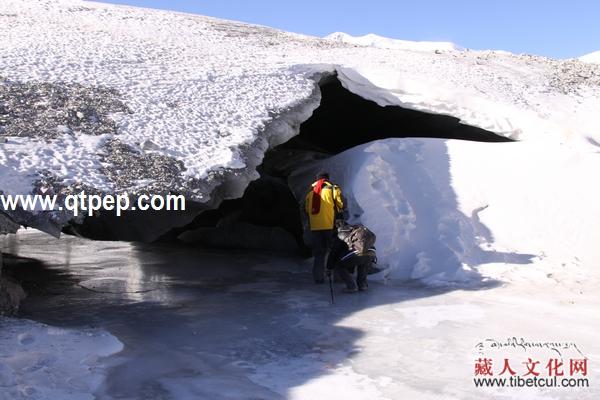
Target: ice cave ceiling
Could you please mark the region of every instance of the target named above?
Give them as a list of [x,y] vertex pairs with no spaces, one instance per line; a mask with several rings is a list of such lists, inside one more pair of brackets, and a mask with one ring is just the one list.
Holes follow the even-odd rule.
[[188,202],[188,210],[184,212],[127,212],[123,218],[107,213],[87,218],[80,224],[75,224],[65,229],[65,233],[73,233],[94,239],[111,240],[140,240],[145,241],[181,239],[210,246],[231,247],[270,248],[280,250],[300,249],[306,251],[302,238],[301,205],[302,199],[296,199],[287,185],[287,177],[298,168],[305,166],[313,160],[321,160],[359,145],[381,139],[411,137],[427,137],[494,142],[506,142],[511,140],[480,128],[463,124],[455,117],[417,111],[395,106],[382,107],[347,90],[334,74],[320,80],[321,103],[310,118],[301,124],[298,136],[266,152],[263,162],[258,168],[261,178],[250,183],[242,198],[223,201],[218,208],[210,210],[198,203]]

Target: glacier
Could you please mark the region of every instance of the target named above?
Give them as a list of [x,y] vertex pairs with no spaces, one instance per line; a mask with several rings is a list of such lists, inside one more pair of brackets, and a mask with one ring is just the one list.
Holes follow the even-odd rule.
[[[176,215],[129,215],[117,220],[109,218],[87,226],[102,232],[99,237],[151,241],[173,228],[190,223],[201,212],[218,207],[222,200],[240,198],[251,181],[260,177],[257,171],[267,152],[295,137],[321,104],[322,83],[333,76],[349,92],[386,110],[392,107],[420,112],[419,120],[441,116],[452,117],[461,127],[479,129],[470,140],[484,140],[485,134],[519,142],[514,147],[532,146],[531,159],[525,158],[521,167],[504,159],[493,166],[514,174],[528,168],[528,163],[537,163],[536,150],[548,146],[561,146],[559,153],[583,158],[572,172],[579,176],[595,166],[596,152],[600,129],[594,110],[599,107],[600,75],[595,64],[502,52],[446,49],[432,52],[431,44],[401,48],[357,44],[293,34],[265,27],[184,14],[72,0],[30,1],[7,0],[0,7],[3,56],[0,62],[3,111],[0,181],[3,194],[26,194],[49,188],[65,193],[83,188],[99,193],[183,193],[191,203],[190,211]],[[420,165],[427,180],[443,168],[451,171],[445,190],[431,194],[441,202],[450,195],[456,196],[461,215],[429,232],[435,242],[429,250],[418,243],[404,262],[424,270],[439,244],[453,254],[441,258],[462,266],[476,265],[465,255],[474,244],[458,243],[454,236],[470,235],[482,220],[492,231],[497,230],[486,217],[493,209],[483,192],[476,203],[462,197],[475,196],[460,184],[471,176],[456,176],[455,167],[463,157],[462,144],[447,143],[448,151],[419,152],[412,162],[395,158],[405,169]],[[65,212],[26,213],[17,211],[8,214],[15,222],[57,235],[73,216]],[[417,181],[401,188],[395,206],[413,209],[421,187]],[[383,149],[432,148],[432,142],[415,140]],[[365,180],[341,176],[349,193],[355,193]],[[393,229],[383,225],[374,227],[384,242],[394,241]],[[416,225],[414,209],[397,215],[401,224]],[[441,137],[438,124],[419,128],[432,131],[418,136]],[[344,132],[327,131],[322,134],[343,144]],[[29,105],[36,111],[25,118],[18,102]],[[368,205],[349,212],[369,218]],[[596,194],[582,179],[576,190]],[[526,193],[532,203],[550,193]],[[298,195],[310,172],[291,189]],[[484,209],[481,221],[473,222],[474,211]],[[357,145],[375,139],[366,132]],[[541,245],[522,254],[541,254]],[[490,151],[490,164],[499,153],[496,147]],[[578,235],[581,249],[590,242]],[[514,249],[526,247],[522,243],[505,245]],[[533,211],[527,207],[515,219]],[[414,272],[414,278],[432,274]],[[359,206],[359,201],[350,197],[350,203]],[[399,250],[389,250],[388,259]],[[405,130],[401,136],[415,136]],[[413,157],[409,149],[402,154]]]
[[[319,38],[209,17],[75,0],[3,0],[0,5],[0,191],[6,194],[88,191],[102,193],[183,193],[190,207],[187,213],[132,213],[119,218],[74,219],[68,212],[0,212],[3,251],[17,264],[39,259],[45,268],[67,275],[77,283],[42,283],[24,312],[49,325],[0,317],[0,398],[72,398],[156,396],[226,398],[325,398],[343,390],[347,398],[481,398],[504,398],[524,392],[474,392],[462,383],[472,372],[473,344],[487,336],[501,338],[516,334],[555,340],[578,340],[593,361],[600,352],[596,343],[600,254],[597,250],[600,190],[595,183],[600,165],[600,68],[593,58],[555,60],[534,55],[464,49],[450,43],[407,42],[377,37],[355,38],[342,34]],[[307,259],[242,252],[238,247],[252,237],[254,248],[294,250],[302,235],[301,216],[289,226],[257,226],[240,217],[239,201],[250,201],[248,192],[270,186],[287,189],[300,202],[315,173],[325,167],[343,188],[351,222],[362,222],[377,232],[379,260],[384,272],[371,277],[374,289],[363,297],[342,299],[332,308],[321,289],[307,285]],[[221,253],[195,249],[195,240],[208,238],[235,248]],[[533,398],[571,398],[571,392],[526,391]],[[99,242],[64,234],[59,240],[22,226],[33,227],[58,237],[65,228]],[[194,225],[201,216],[217,215],[216,229]],[[192,244],[182,247],[156,239],[188,239]],[[273,216],[285,220],[298,203]],[[596,388],[581,395],[596,398]]]

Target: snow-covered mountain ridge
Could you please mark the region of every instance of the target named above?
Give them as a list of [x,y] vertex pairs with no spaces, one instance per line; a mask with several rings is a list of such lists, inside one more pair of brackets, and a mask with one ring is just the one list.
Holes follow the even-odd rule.
[[584,62],[600,64],[600,51],[596,51],[585,55],[578,58],[579,60]]
[[417,41],[409,41],[389,38],[374,34],[371,33],[363,36],[354,36],[341,32],[336,32],[326,36],[325,39],[339,42],[364,46],[368,46],[385,49],[413,50],[416,51],[457,51],[464,50],[463,48],[453,43],[449,42]]

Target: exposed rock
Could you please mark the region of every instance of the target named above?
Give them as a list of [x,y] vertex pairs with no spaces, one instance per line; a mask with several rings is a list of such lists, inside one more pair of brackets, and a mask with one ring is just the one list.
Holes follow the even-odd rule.
[[10,315],[15,314],[18,310],[20,302],[26,297],[26,295],[22,288],[16,283],[2,276],[2,257],[0,253],[0,315]]
[[585,63],[576,60],[560,61],[553,62],[554,74],[550,80],[550,85],[559,91],[564,94],[577,93],[578,89],[582,87],[596,87],[600,86],[600,68],[598,65]]
[[119,99],[120,95],[116,90],[73,83],[29,82],[14,82],[0,77],[0,135],[5,136],[54,138],[61,134],[77,132],[90,135],[117,134],[117,127],[114,121],[108,115],[117,112],[130,112],[129,108]]
[[[20,226],[13,221],[6,215],[1,212],[0,213],[0,234],[16,233]],[[1,257],[0,259],[0,272],[1,270]]]
[[132,147],[114,139],[105,144],[106,155],[103,156],[102,161],[107,166],[102,169],[109,181],[114,183],[117,191],[134,188],[137,182],[144,182],[143,193],[161,194],[169,191],[168,188],[183,188],[185,180],[182,175],[185,169],[182,162],[168,156],[160,154],[138,152]]
[[7,279],[0,277],[0,315],[11,315],[16,314],[19,308],[20,303],[26,296],[26,295],[22,288],[17,284]]

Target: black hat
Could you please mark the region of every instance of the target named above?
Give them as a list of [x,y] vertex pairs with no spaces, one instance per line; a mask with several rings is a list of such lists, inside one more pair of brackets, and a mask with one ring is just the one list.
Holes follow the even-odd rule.
[[323,179],[321,178],[329,179],[329,173],[327,171],[323,170],[322,170],[318,172],[316,176],[317,179]]

